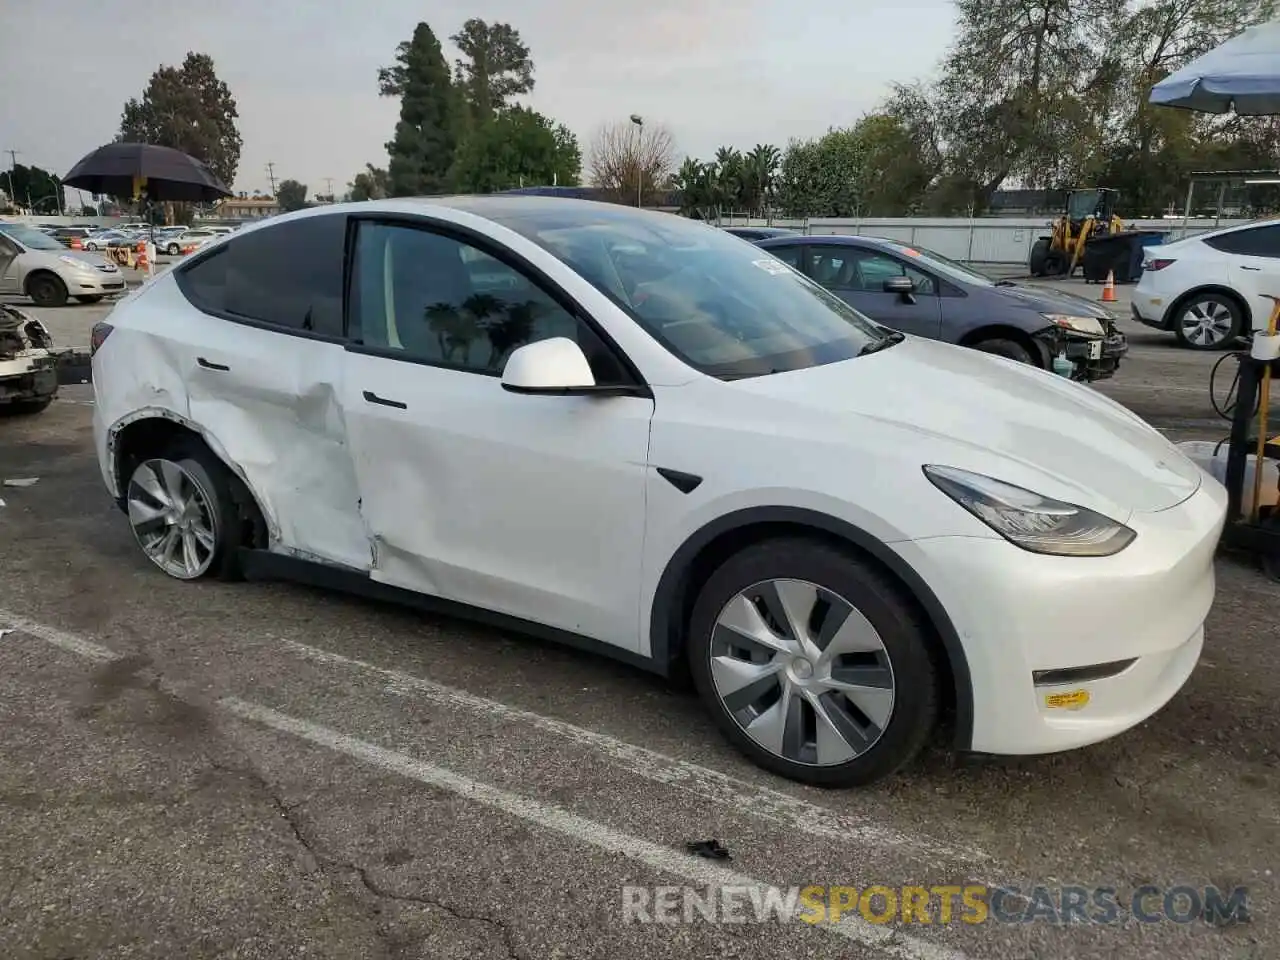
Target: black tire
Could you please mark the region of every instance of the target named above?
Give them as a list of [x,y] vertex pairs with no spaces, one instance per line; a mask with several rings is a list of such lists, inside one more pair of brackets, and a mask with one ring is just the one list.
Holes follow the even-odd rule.
[[[208,493],[212,508],[216,510],[215,531],[216,542],[213,559],[205,573],[196,579],[215,577],[222,580],[235,581],[242,579],[239,551],[241,540],[240,512],[233,495],[234,476],[222,461],[199,440],[180,440],[158,453],[148,453],[135,459],[135,464],[157,458],[172,461],[191,474]],[[125,477],[126,487],[129,478]]]
[[1067,272],[1069,261],[1064,258],[1061,254],[1054,252],[1048,252],[1046,258],[1044,265],[1044,276],[1058,276]]
[[1031,250],[1029,258],[1029,271],[1033,276],[1041,277],[1046,275],[1046,265],[1048,261],[1051,238],[1043,237],[1037,240]]
[[96,252],[98,248],[95,243],[90,242],[84,245],[84,250],[92,252]]
[[68,297],[68,291],[66,285],[59,277],[52,273],[40,272],[29,277],[26,283],[27,294],[38,307],[60,307],[66,304]]
[[85,295],[81,296],[76,296],[75,299],[79,302],[85,304],[96,304],[104,299],[104,295]]
[[[1238,341],[1244,330],[1244,313],[1239,303],[1228,295],[1215,292],[1204,292],[1194,294],[1176,305],[1171,312],[1171,326],[1180,347],[1207,352],[1231,349]],[[1230,316],[1229,327],[1223,338],[1200,343],[1191,338],[1187,325],[1196,319],[1195,312],[1199,311],[1202,317],[1211,313],[1220,316],[1224,310]]]
[[1024,345],[1012,340],[998,338],[985,340],[972,345],[973,349],[1003,357],[1022,363],[1034,366],[1039,366],[1032,354]]
[[56,393],[45,397],[11,401],[4,405],[0,405],[0,413],[15,415],[34,415],[45,411],[55,399]]
[[175,243],[171,243],[166,248],[166,253],[171,256],[176,256],[180,254],[181,248]]
[[[749,546],[725,562],[707,581],[694,604],[686,653],[695,687],[718,727],[728,740],[756,764],[783,777],[818,786],[833,787],[865,785],[892,775],[915,758],[935,727],[938,717],[937,673],[927,633],[912,605],[903,598],[899,588],[869,563],[824,543],[798,538],[768,540]],[[886,724],[875,743],[846,763],[818,766],[787,759],[757,744],[730,714],[717,692],[711,671],[711,640],[720,611],[740,592],[770,579],[799,579],[815,584],[844,598],[870,622],[879,634],[891,666],[894,683],[894,703]]]

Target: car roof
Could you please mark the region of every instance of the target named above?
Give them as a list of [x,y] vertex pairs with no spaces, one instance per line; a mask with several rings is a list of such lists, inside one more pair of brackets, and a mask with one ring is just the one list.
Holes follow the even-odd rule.
[[1237,224],[1215,229],[1181,238],[1185,240],[1191,239],[1198,240],[1203,240],[1237,232],[1267,226],[1275,226],[1280,225],[1280,216],[1267,217],[1255,219],[1242,224]]
[[758,245],[765,248],[793,243],[798,240],[807,245],[828,246],[848,246],[881,249],[900,249],[900,244],[882,238],[846,235],[797,235],[792,237],[773,237],[758,241]]

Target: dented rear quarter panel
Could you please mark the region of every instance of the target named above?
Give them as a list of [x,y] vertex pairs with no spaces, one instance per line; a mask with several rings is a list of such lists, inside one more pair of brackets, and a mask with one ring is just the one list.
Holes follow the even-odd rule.
[[[359,513],[359,493],[345,435],[340,399],[345,350],[341,344],[280,333],[201,313],[188,303],[171,275],[156,279],[110,315],[114,330],[94,360],[95,426],[104,478],[114,494],[115,437],[124,426],[150,415],[179,421],[204,436],[210,447],[247,484],[266,518],[272,550],[367,571],[371,565],[370,541]],[[129,354],[126,363],[109,362],[120,353]],[[198,358],[229,369],[202,367]]]

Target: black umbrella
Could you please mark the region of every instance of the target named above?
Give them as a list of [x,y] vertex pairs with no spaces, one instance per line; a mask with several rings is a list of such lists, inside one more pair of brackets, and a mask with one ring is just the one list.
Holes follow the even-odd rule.
[[142,194],[151,202],[185,201],[190,202],[209,202],[233,195],[224,183],[201,161],[175,149],[155,145],[135,143],[111,143],[99,148],[80,160],[62,180],[63,185],[117,197],[137,197]]

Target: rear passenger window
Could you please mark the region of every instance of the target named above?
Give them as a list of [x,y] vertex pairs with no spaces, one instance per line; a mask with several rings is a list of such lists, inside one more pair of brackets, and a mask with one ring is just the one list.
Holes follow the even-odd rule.
[[225,308],[226,248],[217,250],[213,255],[200,259],[178,273],[179,287],[190,302],[200,310],[212,313],[223,313]]
[[261,228],[229,241],[210,257],[200,259],[178,273],[179,285],[188,299],[200,310],[242,318],[288,330],[305,331],[335,337],[343,336],[343,282],[346,215],[324,214]]

